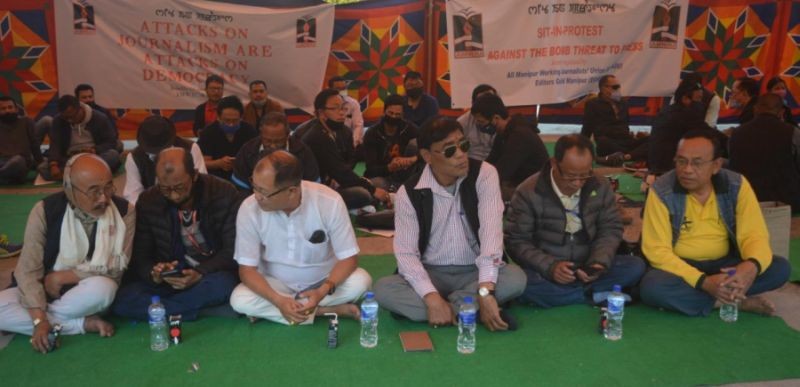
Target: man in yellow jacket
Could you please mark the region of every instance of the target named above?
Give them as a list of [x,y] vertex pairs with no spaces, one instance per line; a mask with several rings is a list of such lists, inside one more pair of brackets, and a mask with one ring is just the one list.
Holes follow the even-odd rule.
[[723,303],[741,302],[741,310],[770,315],[774,313],[774,305],[758,294],[781,287],[788,279],[791,270],[787,258],[773,256],[769,243],[769,235],[756,197],[750,185],[742,175],[722,168],[719,142],[706,132],[695,131],[685,134],[678,145],[675,161],[675,168],[658,179],[649,192],[645,207],[642,237],[642,250],[652,267],[641,280],[641,296],[644,303],[694,316],[704,316]]

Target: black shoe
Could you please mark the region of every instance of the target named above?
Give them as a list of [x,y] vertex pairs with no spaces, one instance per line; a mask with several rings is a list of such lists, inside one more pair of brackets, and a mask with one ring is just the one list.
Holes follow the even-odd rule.
[[516,331],[518,328],[518,323],[515,317],[505,310],[501,310],[500,312],[500,316],[503,321],[508,325],[508,330],[511,331]]
[[606,156],[598,157],[596,160],[597,163],[606,166],[617,167],[622,166],[625,160],[623,152],[615,152]]

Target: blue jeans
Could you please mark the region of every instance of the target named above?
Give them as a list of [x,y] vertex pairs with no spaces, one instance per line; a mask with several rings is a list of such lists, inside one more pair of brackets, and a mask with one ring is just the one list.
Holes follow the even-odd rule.
[[151,303],[151,297],[157,295],[161,297],[161,302],[165,307],[168,315],[182,315],[184,320],[189,321],[197,319],[198,313],[201,309],[227,303],[231,293],[238,281],[234,274],[226,271],[221,271],[204,275],[200,281],[190,288],[182,290],[177,290],[164,283],[157,285],[147,282],[136,282],[127,284],[118,290],[112,309],[114,313],[121,316],[143,321],[148,321],[148,308]]
[[646,265],[642,259],[636,256],[628,255],[616,255],[610,268],[595,281],[585,284],[579,281],[563,285],[552,281],[544,277],[539,273],[533,270],[526,269],[527,279],[527,286],[523,294],[519,299],[521,302],[543,308],[585,303],[589,303],[591,293],[611,291],[614,285],[625,287],[632,286],[638,282],[645,270]]
[[[683,278],[665,271],[651,268],[641,280],[641,297],[643,302],[653,306],[676,311],[692,316],[706,316],[712,312],[716,299],[704,291],[696,289],[684,281]],[[789,261],[783,257],[773,256],[772,263],[764,272],[757,276],[747,293],[748,296],[755,295],[778,288],[788,281],[791,270]],[[721,268],[735,266],[743,261],[739,258],[733,257],[725,257],[715,260],[704,261],[684,260],[685,262],[706,274],[719,274]]]

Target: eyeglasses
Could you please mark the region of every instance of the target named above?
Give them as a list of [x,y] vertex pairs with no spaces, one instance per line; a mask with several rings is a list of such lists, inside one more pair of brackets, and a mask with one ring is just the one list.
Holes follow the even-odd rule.
[[692,169],[697,170],[706,165],[707,164],[712,163],[716,159],[706,160],[701,160],[695,159],[693,160],[689,160],[685,158],[674,158],[674,162],[677,168],[684,168],[690,165]]
[[579,175],[566,174],[561,170],[560,166],[557,165],[557,169],[562,180],[571,181],[585,181],[593,177],[594,177],[594,173],[591,169],[587,174]]
[[470,141],[465,139],[458,143],[450,145],[445,147],[440,151],[433,151],[441,154],[446,158],[452,158],[455,154],[457,149],[460,149],[463,153],[467,153],[471,146]]
[[85,195],[92,200],[95,201],[99,200],[103,195],[107,198],[111,198],[116,192],[116,188],[113,184],[113,182],[110,182],[101,188],[96,186],[84,191],[74,186],[71,188]]
[[182,183],[172,186],[168,186],[157,184],[159,190],[163,196],[169,196],[173,193],[177,193],[179,194],[185,191],[190,183],[186,182],[187,183]]
[[264,189],[257,187],[253,182],[252,177],[250,180],[250,184],[254,192],[266,199],[269,199],[279,194],[284,191],[288,190],[289,188],[296,187],[293,185],[285,186],[279,189],[278,189],[271,193],[267,193]]

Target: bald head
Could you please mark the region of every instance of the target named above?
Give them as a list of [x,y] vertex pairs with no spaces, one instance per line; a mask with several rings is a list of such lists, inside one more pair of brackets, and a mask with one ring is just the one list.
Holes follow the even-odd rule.
[[303,168],[300,162],[295,156],[288,152],[282,150],[278,150],[271,153],[260,160],[257,164],[254,171],[254,176],[257,175],[264,177],[267,175],[274,175],[273,185],[276,187],[293,186],[299,185],[302,179]]
[[81,188],[98,181],[110,181],[112,177],[111,171],[107,164],[102,159],[97,156],[89,154],[78,155],[72,164],[69,172],[70,182],[73,186],[77,185]]
[[114,190],[111,170],[103,160],[94,154],[79,154],[68,161],[68,168],[65,172],[65,193],[70,202],[81,210],[97,218],[103,214],[110,203]]
[[174,175],[181,177],[194,172],[193,166],[188,166],[186,158],[190,158],[188,162],[193,162],[190,152],[187,152],[184,148],[176,147],[172,147],[164,150],[159,153],[156,160],[156,173],[159,180],[163,180],[163,178]]
[[757,114],[770,114],[778,116],[782,115],[784,107],[782,98],[779,95],[770,93],[758,97],[757,103],[754,107],[754,112]]

